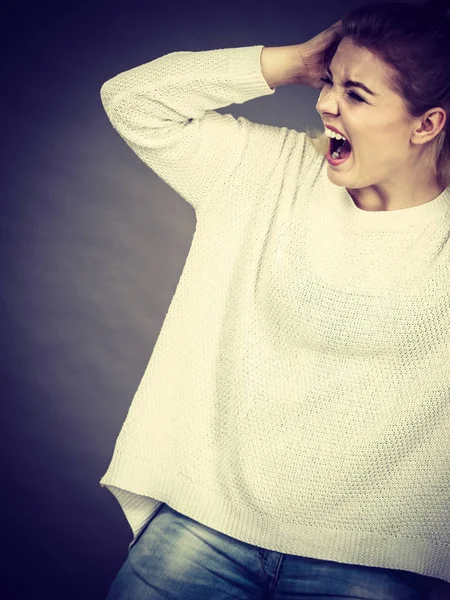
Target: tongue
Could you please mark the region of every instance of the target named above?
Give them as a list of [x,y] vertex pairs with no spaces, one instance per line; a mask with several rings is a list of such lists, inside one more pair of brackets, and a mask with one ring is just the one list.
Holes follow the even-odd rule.
[[339,156],[340,159],[347,158],[350,154],[352,150],[351,146],[347,140],[346,140],[343,145],[340,153]]

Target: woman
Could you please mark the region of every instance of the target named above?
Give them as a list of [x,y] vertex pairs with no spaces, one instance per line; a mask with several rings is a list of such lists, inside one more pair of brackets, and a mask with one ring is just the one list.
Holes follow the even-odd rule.
[[[443,12],[407,3],[386,3],[358,9],[305,44],[275,48],[255,47],[172,53],[118,75],[102,86],[102,101],[110,121],[135,154],[196,209],[197,227],[187,261],[155,348],[119,436],[110,466],[101,481],[119,500],[134,534],[127,558],[111,587],[107,600],[356,598],[364,600],[416,600],[450,588],[450,363],[450,240],[450,65],[450,24]],[[322,90],[316,107],[325,125],[322,137],[219,114],[215,109],[273,93],[278,85],[301,84]]]

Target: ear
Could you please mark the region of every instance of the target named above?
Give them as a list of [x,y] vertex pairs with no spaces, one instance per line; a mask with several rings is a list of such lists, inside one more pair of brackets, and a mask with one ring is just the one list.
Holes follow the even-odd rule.
[[416,143],[421,144],[429,142],[435,138],[444,128],[447,120],[447,116],[445,110],[439,107],[437,107],[426,112],[420,120],[418,128],[414,132],[412,143]]

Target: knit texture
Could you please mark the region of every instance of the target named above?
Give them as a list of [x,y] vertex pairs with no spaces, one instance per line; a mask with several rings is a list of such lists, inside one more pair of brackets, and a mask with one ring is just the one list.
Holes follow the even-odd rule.
[[175,52],[116,75],[101,87],[101,100],[111,124],[138,157],[195,209],[196,228],[185,266],[148,364],[119,435],[108,470],[100,481],[118,500],[133,531],[133,544],[162,503],[234,539],[279,552],[345,563],[407,570],[450,581],[450,187],[429,203],[394,211],[365,211],[357,207],[346,189],[329,182],[326,162],[305,132],[264,125],[214,110],[275,93],[262,76],[260,57],[263,45],[195,52]]

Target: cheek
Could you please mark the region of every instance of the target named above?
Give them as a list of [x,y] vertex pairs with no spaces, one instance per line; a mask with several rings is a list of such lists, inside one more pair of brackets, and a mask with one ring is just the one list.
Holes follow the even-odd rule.
[[365,155],[369,154],[374,161],[390,155],[394,152],[395,154],[396,142],[392,136],[388,134],[366,129],[360,132],[359,133],[355,141],[356,151],[360,150]]

